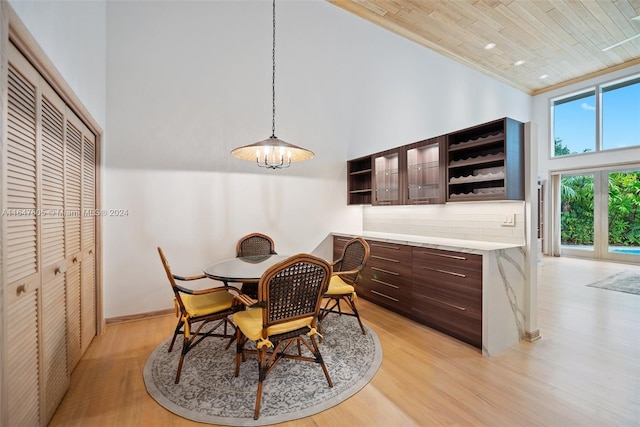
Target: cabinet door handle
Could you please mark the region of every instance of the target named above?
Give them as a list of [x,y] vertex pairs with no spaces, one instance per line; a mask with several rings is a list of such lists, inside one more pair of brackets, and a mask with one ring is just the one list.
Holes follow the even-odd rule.
[[452,304],[441,301],[440,300],[425,296],[421,296],[421,298],[423,298],[440,304],[445,305],[458,310],[462,311],[466,311],[466,308]]
[[78,258],[76,257],[75,257],[72,259],[72,263],[76,264],[78,262]]
[[381,272],[393,275],[398,276],[401,274],[399,273],[390,271],[375,267],[371,267],[372,270]]
[[398,260],[396,260],[384,257],[372,255],[371,258],[373,258],[387,261],[397,263],[401,262]]
[[372,281],[395,289],[399,289],[399,286],[395,285],[382,281],[376,279],[372,279]]
[[427,251],[424,251],[420,254],[429,255],[443,257],[460,260],[467,260],[467,258],[463,256],[459,256],[444,254],[431,252]]
[[376,291],[374,290],[369,291],[372,293],[388,299],[397,302],[399,302],[399,300],[397,299],[384,294]]
[[25,284],[20,284],[16,289],[16,295],[19,296],[23,293],[26,293],[27,291],[27,285]]
[[60,267],[56,267],[54,271],[54,275],[56,275],[56,276],[60,274],[62,272]]
[[422,266],[423,269],[427,270],[434,271],[459,277],[464,278],[468,277],[465,274],[444,270]]

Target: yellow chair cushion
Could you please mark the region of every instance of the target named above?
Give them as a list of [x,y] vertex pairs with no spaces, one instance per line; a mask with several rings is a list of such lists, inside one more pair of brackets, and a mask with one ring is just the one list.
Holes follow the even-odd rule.
[[353,294],[355,290],[353,286],[346,283],[340,276],[336,275],[331,275],[330,281],[328,289],[325,293],[325,295],[346,295]]
[[[233,314],[233,321],[236,325],[248,339],[255,341],[262,339],[262,308],[251,308]],[[314,317],[308,317],[283,323],[269,327],[267,330],[267,336],[271,336],[292,331],[306,326],[310,327]]]
[[181,294],[182,301],[190,317],[195,317],[212,314],[218,312],[226,310],[232,307],[233,299],[234,298],[232,294],[226,291],[219,291],[211,293],[198,295]]

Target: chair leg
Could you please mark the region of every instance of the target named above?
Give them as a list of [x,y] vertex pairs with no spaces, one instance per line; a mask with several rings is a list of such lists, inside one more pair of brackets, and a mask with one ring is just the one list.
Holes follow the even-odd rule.
[[239,375],[240,366],[243,360],[243,349],[245,340],[240,329],[241,328],[237,328],[236,333],[236,360],[235,373],[235,377],[238,377]]
[[331,389],[333,386],[333,384],[326,366],[322,357],[318,346],[314,336],[312,335],[310,338],[312,345],[314,349],[314,356],[316,360],[316,362],[320,363],[329,386]]
[[185,336],[183,339],[183,345],[181,355],[179,361],[176,377],[175,382],[175,384],[178,384],[180,379],[181,373],[183,367],[184,359],[190,348],[191,343],[193,338],[187,340]]
[[261,404],[261,398],[263,386],[263,383],[267,373],[267,351],[266,346],[262,346],[258,351],[259,378],[255,408],[254,414],[254,418],[256,421],[259,417],[260,408]]
[[178,334],[179,336],[182,327],[184,323],[184,321],[180,318],[175,328],[173,338],[170,345],[168,349],[168,352],[171,352],[173,348],[173,347]]
[[351,296],[350,295],[347,299],[349,305],[354,314],[357,319],[361,329],[363,335],[367,334],[366,333],[358,312],[354,302]]

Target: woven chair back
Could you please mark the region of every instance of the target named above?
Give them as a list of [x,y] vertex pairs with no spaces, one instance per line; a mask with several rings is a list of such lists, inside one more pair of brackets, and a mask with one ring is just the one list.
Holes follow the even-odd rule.
[[300,254],[291,257],[284,261],[273,266],[264,273],[259,283],[259,300],[264,304],[263,321],[263,326],[268,327],[276,324],[313,316],[317,318],[319,312],[323,294],[328,287],[331,270],[328,262],[320,258],[307,254]]
[[254,233],[243,237],[237,244],[237,256],[240,257],[276,254],[273,240],[268,236],[258,233]]
[[[370,250],[368,243],[363,238],[354,238],[347,243],[343,251],[342,261],[334,266],[334,271],[339,271],[362,270],[368,261]],[[355,273],[351,275],[340,276],[347,283],[353,284],[357,281],[358,273]]]

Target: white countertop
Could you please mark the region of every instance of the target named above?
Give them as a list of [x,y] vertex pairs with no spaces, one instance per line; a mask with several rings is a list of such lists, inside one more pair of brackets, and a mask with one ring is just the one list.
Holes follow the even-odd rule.
[[489,251],[512,248],[521,247],[525,246],[524,244],[504,243],[470,240],[433,237],[410,235],[387,233],[373,232],[364,232],[360,234],[355,234],[336,232],[331,233],[337,236],[352,237],[356,237],[360,236],[369,239],[391,243],[402,244],[412,246],[422,246],[445,247],[458,250],[472,250]]

